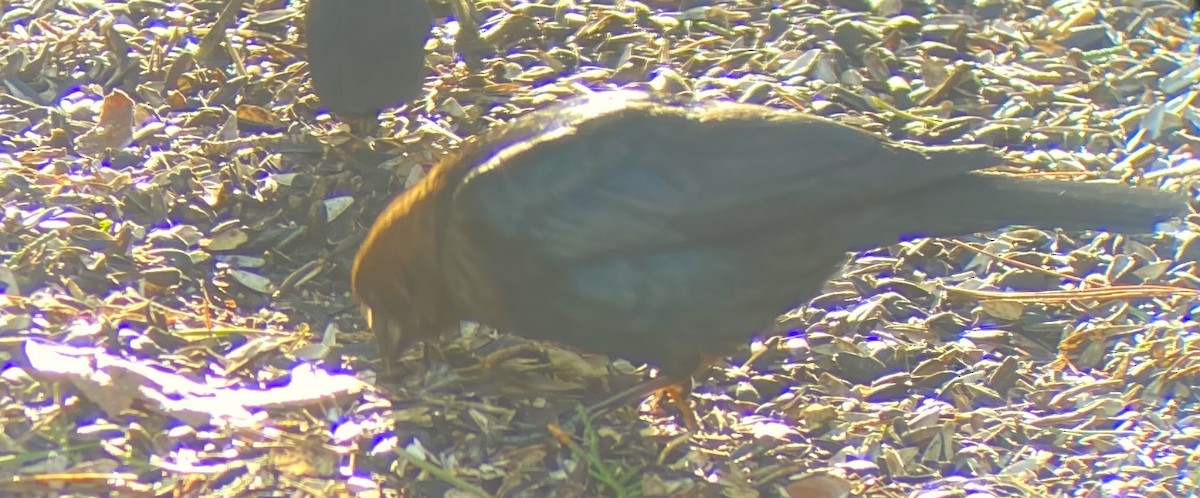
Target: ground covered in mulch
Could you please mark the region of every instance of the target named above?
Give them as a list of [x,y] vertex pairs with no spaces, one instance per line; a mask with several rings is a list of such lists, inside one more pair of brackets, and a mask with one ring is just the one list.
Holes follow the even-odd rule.
[[1200,481],[1200,337],[1193,316],[1200,281],[1196,219],[1140,236],[1019,230],[952,240],[919,240],[855,255],[823,295],[779,321],[789,334],[750,346],[697,386],[693,399],[704,429],[688,434],[676,413],[650,403],[614,410],[559,438],[543,436],[546,424],[644,376],[636,365],[506,336],[469,324],[431,355],[414,348],[398,384],[376,386],[378,359],[348,290],[349,259],[383,203],[469,136],[522,113],[592,89],[639,88],[697,98],[739,100],[822,114],[897,138],[930,143],[987,143],[1012,150],[1010,171],[1083,180],[1109,179],[1195,194],[1200,138],[1200,44],[1186,7],[1171,1],[1123,2],[715,1],[479,2],[479,20],[492,51],[474,73],[455,57],[448,5],[438,5],[423,101],[384,114],[377,137],[361,144],[337,120],[318,112],[304,61],[302,3],[141,0],[113,3],[65,0],[0,3],[0,289],[0,496],[594,496],[801,497],[1186,496]]

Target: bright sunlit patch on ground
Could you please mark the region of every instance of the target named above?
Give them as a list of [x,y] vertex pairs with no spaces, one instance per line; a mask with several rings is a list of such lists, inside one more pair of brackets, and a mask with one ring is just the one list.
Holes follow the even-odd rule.
[[755,438],[769,437],[777,439],[787,439],[792,435],[796,433],[796,431],[784,423],[769,421],[756,421],[751,426],[751,432]]

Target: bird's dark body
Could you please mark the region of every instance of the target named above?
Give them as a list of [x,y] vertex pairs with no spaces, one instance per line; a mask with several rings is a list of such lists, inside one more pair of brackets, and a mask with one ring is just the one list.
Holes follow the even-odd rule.
[[306,10],[306,26],[309,63],[313,87],[323,106],[334,112],[350,115],[374,115],[384,108],[396,106],[415,99],[420,93],[425,74],[424,64],[425,46],[431,31],[432,17],[424,0],[309,0]]
[[507,332],[652,364],[677,377],[689,375],[703,353],[723,355],[769,325],[777,315],[813,297],[848,251],[885,245],[916,236],[958,235],[1014,225],[1149,232],[1154,222],[1187,212],[1182,197],[1150,189],[1015,178],[974,172],[1001,163],[1000,155],[983,146],[925,147],[899,144],[825,119],[765,107],[730,104],[659,105],[636,93],[610,93],[526,115],[485,135],[433,169],[418,185],[395,200],[376,222],[359,253],[353,273],[355,294],[371,311],[384,360],[395,357],[408,341],[433,337],[461,319],[481,322]]

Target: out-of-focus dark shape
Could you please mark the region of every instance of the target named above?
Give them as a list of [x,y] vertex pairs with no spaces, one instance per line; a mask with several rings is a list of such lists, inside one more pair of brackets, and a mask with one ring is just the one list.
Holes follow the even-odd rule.
[[335,113],[350,118],[375,118],[380,110],[409,102],[420,95],[425,74],[425,45],[432,27],[432,17],[424,0],[309,0],[306,10],[307,47],[313,87],[322,104]]
[[683,379],[695,370],[703,353],[724,355],[768,327],[779,314],[814,297],[848,252],[886,245],[908,238],[966,234],[1015,225],[1136,232],[1152,231],[1153,223],[1189,212],[1185,198],[1162,191],[1118,185],[1017,178],[974,171],[1002,164],[1001,155],[984,146],[924,147],[898,143],[826,119],[759,106],[718,103],[661,105],[638,93],[612,91],[524,116],[485,134],[433,169],[421,182],[399,196],[378,218],[358,254],[352,277],[355,294],[368,309],[384,362],[390,364],[410,341],[434,337],[463,320],[478,321],[508,332],[655,365],[671,378]]

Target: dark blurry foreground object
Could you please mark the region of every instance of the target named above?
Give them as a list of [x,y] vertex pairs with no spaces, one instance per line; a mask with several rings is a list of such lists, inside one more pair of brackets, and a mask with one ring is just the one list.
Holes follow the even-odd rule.
[[306,10],[308,60],[314,89],[323,106],[343,117],[375,119],[380,110],[409,102],[420,95],[425,74],[425,45],[430,35],[432,17],[424,0],[309,0]]
[[1155,222],[1187,213],[1184,198],[1152,189],[1007,177],[973,171],[1002,164],[999,154],[983,146],[924,147],[901,144],[821,118],[756,106],[712,103],[683,105],[659,105],[636,93],[616,92],[529,114],[488,133],[433,169],[421,182],[399,196],[377,219],[358,255],[352,275],[354,292],[367,308],[387,367],[411,341],[435,337],[464,319],[492,325],[501,331],[556,341],[590,351],[657,365],[667,377],[682,381],[699,365],[702,354],[725,355],[770,325],[779,314],[814,297],[848,252],[892,244],[907,238],[975,233],[1015,224],[1072,230],[1151,231]]

